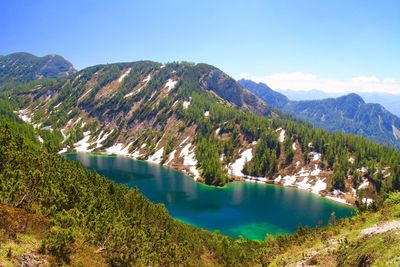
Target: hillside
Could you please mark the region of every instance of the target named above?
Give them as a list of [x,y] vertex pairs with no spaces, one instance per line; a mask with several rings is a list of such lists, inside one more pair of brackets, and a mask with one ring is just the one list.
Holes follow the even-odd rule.
[[265,84],[259,83],[258,84],[248,80],[241,80],[240,83],[245,87],[261,98],[273,107],[283,112],[288,113],[295,117],[309,122],[318,127],[331,131],[341,131],[362,136],[374,141],[389,145],[400,150],[400,119],[388,111],[382,106],[378,104],[365,103],[363,99],[356,94],[349,94],[341,97],[315,100],[291,101],[283,95],[274,91]]
[[38,57],[28,53],[23,52],[19,52],[0,57],[0,88],[10,89],[12,86],[42,78],[58,78],[65,77],[76,72],[71,63],[66,60],[62,57],[58,55],[49,55],[41,57]]

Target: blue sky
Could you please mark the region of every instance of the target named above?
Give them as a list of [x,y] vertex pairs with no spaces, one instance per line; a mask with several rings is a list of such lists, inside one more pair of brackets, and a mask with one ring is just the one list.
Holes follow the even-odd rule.
[[95,64],[148,59],[163,62],[185,60],[195,62],[205,62],[216,66],[236,78],[245,77],[267,82],[275,87],[291,87],[298,90],[311,89],[333,90],[337,88],[352,90],[363,90],[400,91],[400,1],[312,0],[241,1],[237,0],[165,0],[131,1],[71,0],[67,1],[41,0],[34,1],[28,0],[0,1],[0,55],[24,50],[39,55],[54,53],[63,55],[79,69]]

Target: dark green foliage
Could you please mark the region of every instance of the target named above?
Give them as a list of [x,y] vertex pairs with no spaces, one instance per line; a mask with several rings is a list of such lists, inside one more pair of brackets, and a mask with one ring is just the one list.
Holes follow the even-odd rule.
[[207,184],[220,186],[225,184],[227,182],[228,178],[222,168],[219,157],[219,142],[215,138],[211,137],[208,138],[202,137],[196,142],[197,146],[195,152],[197,160],[198,158],[201,175],[205,180],[206,185]]

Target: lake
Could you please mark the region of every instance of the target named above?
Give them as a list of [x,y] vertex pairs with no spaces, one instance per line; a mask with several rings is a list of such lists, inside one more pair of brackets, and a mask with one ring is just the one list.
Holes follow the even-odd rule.
[[328,200],[310,193],[295,189],[272,185],[247,182],[233,182],[222,188],[208,186],[194,182],[192,178],[177,170],[144,161],[134,160],[126,157],[97,155],[88,153],[79,153],[75,154],[64,154],[67,158],[80,161],[87,168],[93,170],[120,184],[126,184],[130,187],[138,187],[143,194],[154,203],[163,203],[172,217],[188,223],[211,231],[218,230],[223,234],[236,238],[241,235],[245,238],[255,240],[263,240],[266,234],[290,233],[294,231],[299,224],[312,227],[320,223],[326,224],[332,212],[339,218],[354,215],[354,209],[348,206]]

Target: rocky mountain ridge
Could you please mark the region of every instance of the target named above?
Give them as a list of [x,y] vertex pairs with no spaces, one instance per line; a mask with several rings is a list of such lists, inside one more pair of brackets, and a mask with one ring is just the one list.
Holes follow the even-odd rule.
[[241,80],[238,82],[261,98],[272,107],[289,114],[295,117],[309,122],[318,127],[324,128],[329,131],[342,131],[346,133],[360,135],[374,141],[389,145],[399,150],[400,146],[399,130],[400,128],[400,119],[378,104],[367,103],[358,95],[353,93],[335,98],[330,98],[319,100],[313,100],[291,101],[285,96],[273,90],[266,85],[261,83],[256,83],[249,80]]
[[19,52],[0,57],[0,84],[4,89],[8,89],[18,84],[24,83],[43,78],[59,78],[66,77],[72,74],[76,73],[76,71],[72,64],[61,56],[53,54],[40,57],[24,52]]

